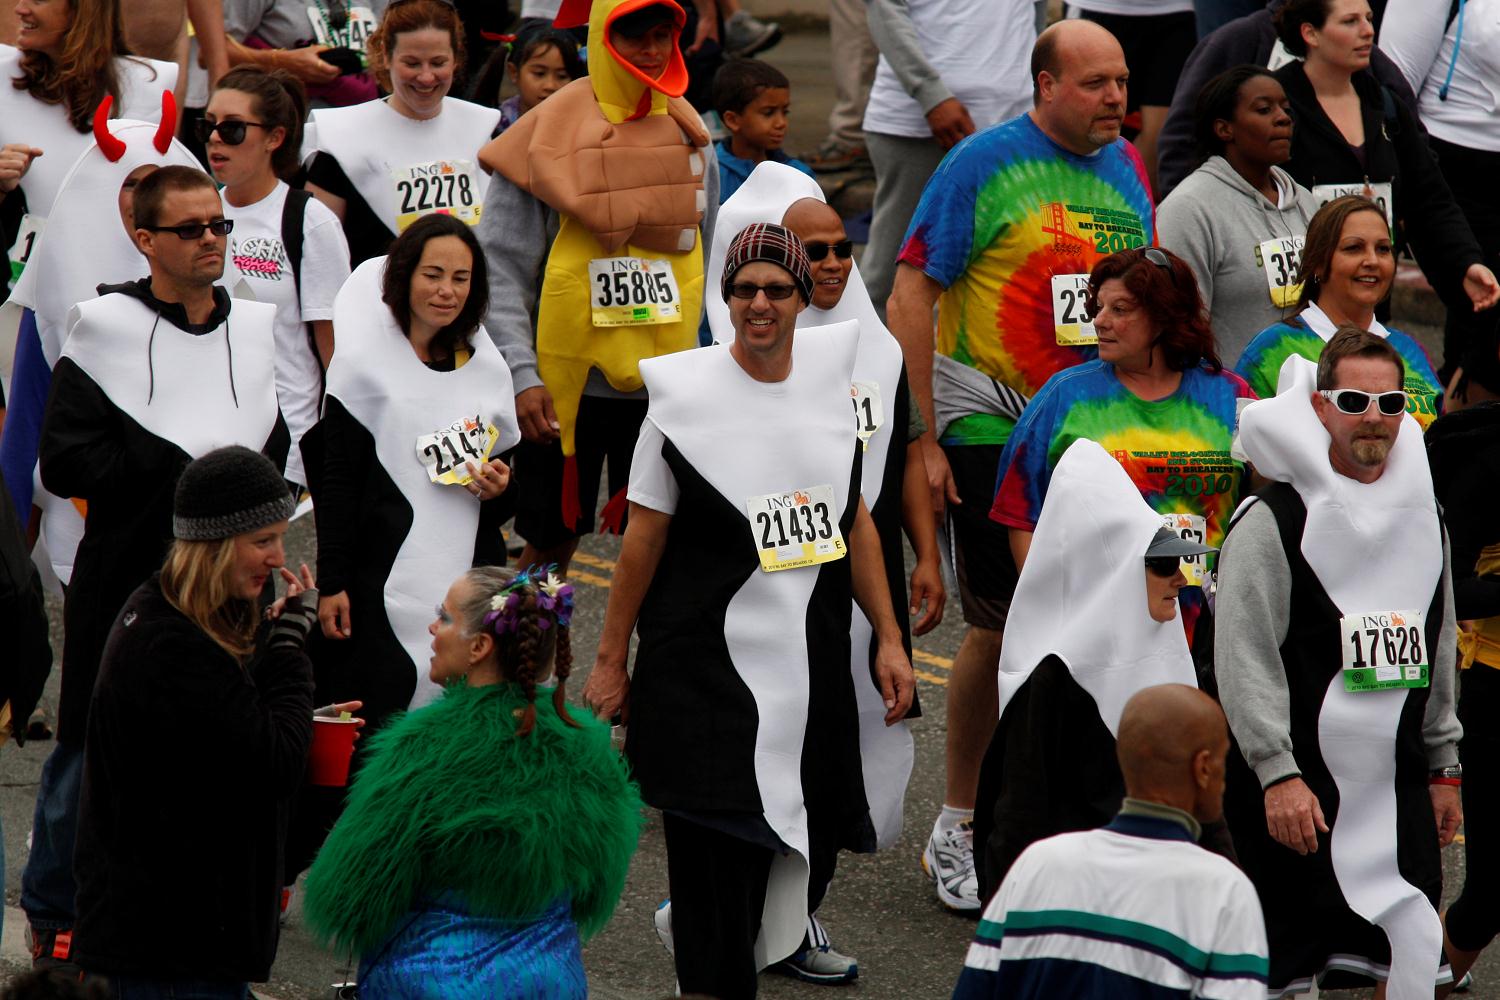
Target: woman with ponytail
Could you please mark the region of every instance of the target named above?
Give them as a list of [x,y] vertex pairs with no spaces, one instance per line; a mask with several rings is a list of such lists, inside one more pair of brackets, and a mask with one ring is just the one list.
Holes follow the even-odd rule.
[[304,914],[315,934],[339,950],[360,956],[359,989],[362,996],[580,1000],[588,995],[579,943],[605,926],[618,900],[642,824],[640,797],[610,739],[608,728],[587,713],[569,714],[563,690],[572,666],[570,627],[574,592],[550,570],[483,567],[470,570],[451,585],[431,625],[430,679],[446,687],[439,701],[394,720],[369,742],[367,760],[352,786],[346,811],[330,834],[308,878]]

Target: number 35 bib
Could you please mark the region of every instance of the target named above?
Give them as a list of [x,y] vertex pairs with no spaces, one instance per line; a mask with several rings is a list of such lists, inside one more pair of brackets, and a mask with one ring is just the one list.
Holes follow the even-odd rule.
[[1420,611],[1387,611],[1348,615],[1341,618],[1342,668],[1345,691],[1358,693],[1390,689],[1427,687],[1430,682],[1429,653],[1425,644],[1425,613]]
[[464,486],[472,482],[473,478],[467,470],[466,463],[472,461],[477,465],[488,460],[499,434],[497,427],[476,416],[459,420],[437,433],[417,437],[415,449],[418,460],[425,467],[432,482],[436,484]]
[[670,261],[633,257],[614,257],[590,260],[588,271],[593,325],[602,327],[675,323],[681,318],[681,299],[675,276]]
[[822,485],[781,493],[752,497],[745,501],[763,572],[772,572],[815,565],[844,558],[847,552],[837,521],[835,496],[831,485]]
[[423,215],[438,213],[449,214],[471,226],[479,222],[482,206],[474,163],[468,160],[440,160],[393,169],[391,173],[395,190],[397,207],[396,228],[400,233]]

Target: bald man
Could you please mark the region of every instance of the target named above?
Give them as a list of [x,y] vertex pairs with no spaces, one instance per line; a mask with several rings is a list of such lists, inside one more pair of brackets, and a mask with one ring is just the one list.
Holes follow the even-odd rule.
[[[914,399],[930,429],[921,439],[933,509],[947,516],[966,631],[948,685],[947,779],[944,802],[922,860],[942,902],[954,909],[975,911],[980,907],[969,831],[980,763],[998,719],[995,667],[1017,573],[1005,527],[989,519],[1000,455],[1025,404],[1055,372],[1095,357],[1097,339],[1082,313],[1087,274],[1098,260],[1114,252],[1155,242],[1154,208],[1141,157],[1120,135],[1129,73],[1122,50],[1109,31],[1087,20],[1055,23],[1040,35],[1030,55],[1035,104],[1029,112],[979,133],[954,149],[928,183],[908,231],[887,312],[888,324],[903,348]],[[939,310],[936,340],[931,319],[934,305]]]
[[1169,684],[1143,688],[1124,705],[1116,750],[1128,793],[1119,814],[1108,826],[1088,832],[1064,834],[1035,843],[1020,856],[986,910],[953,995],[955,1000],[1022,1000],[1211,997],[1217,1000],[1262,1000],[1266,996],[1267,946],[1260,906],[1251,882],[1230,862],[1196,845],[1201,825],[1221,818],[1228,733],[1223,713],[1211,698],[1191,686]]

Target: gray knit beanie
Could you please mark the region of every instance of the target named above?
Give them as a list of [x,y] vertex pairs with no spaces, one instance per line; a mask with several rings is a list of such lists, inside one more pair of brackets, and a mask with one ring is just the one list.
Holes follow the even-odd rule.
[[284,480],[271,461],[260,454],[242,446],[235,445],[214,450],[191,462],[179,478],[174,499],[173,534],[179,540],[219,540],[254,531],[290,518],[295,508],[295,502]]

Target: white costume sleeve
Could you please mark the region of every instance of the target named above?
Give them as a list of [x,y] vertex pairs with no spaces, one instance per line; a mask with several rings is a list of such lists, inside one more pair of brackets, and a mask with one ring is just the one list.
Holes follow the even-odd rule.
[[642,423],[632,461],[627,497],[629,501],[669,515],[675,514],[680,493],[680,489],[671,470],[663,457],[662,448],[666,438],[651,420],[647,419]]

